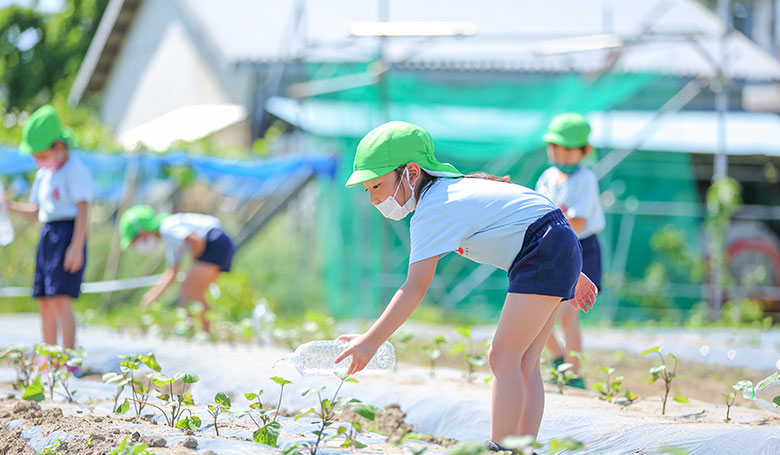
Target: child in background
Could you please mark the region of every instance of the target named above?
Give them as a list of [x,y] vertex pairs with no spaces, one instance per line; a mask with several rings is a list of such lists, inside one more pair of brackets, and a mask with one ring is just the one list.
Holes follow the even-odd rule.
[[200,317],[203,330],[210,333],[210,325],[206,313],[210,308],[205,296],[206,291],[211,283],[215,282],[219,274],[230,270],[234,249],[233,241],[222,231],[220,220],[212,216],[192,213],[166,214],[157,215],[151,207],[144,205],[137,205],[127,210],[120,219],[121,248],[124,250],[133,244],[138,251],[145,253],[153,252],[159,238],[163,240],[168,267],[158,283],[143,296],[139,306],[143,311],[153,302],[175,281],[182,260],[188,253],[194,259],[181,288],[180,301],[182,305],[192,302],[199,302],[204,307]]
[[[548,156],[553,165],[545,171],[537,182],[536,190],[550,199],[560,208],[577,234],[582,248],[582,272],[601,290],[602,269],[600,247],[597,235],[605,228],[605,217],[600,203],[598,181],[594,173],[580,163],[593,150],[587,141],[591,129],[585,116],[574,113],[564,113],[553,118],[543,139],[547,144]],[[580,366],[579,359],[568,354],[572,351],[582,352],[581,334],[578,322],[578,311],[563,305],[559,317],[565,341],[565,352],[552,333],[549,338],[546,347],[553,359],[551,364],[556,368],[565,361],[572,364],[572,371],[578,374]],[[584,380],[580,377],[569,381],[570,386],[585,388]]]
[[43,224],[37,252],[33,291],[33,297],[38,299],[44,342],[56,346],[58,339],[58,325],[62,332],[62,347],[74,348],[76,329],[71,300],[79,297],[86,259],[86,240],[89,216],[89,208],[93,195],[92,181],[88,169],[78,158],[69,154],[69,146],[73,141],[72,133],[61,125],[55,109],[49,105],[45,105],[34,112],[25,123],[20,151],[22,155],[32,155],[38,167],[30,196],[30,203],[9,202],[8,206],[11,213],[37,220]]
[[490,450],[500,450],[503,439],[512,435],[537,435],[544,407],[544,392],[539,360],[545,342],[549,336],[562,301],[566,300],[587,312],[595,299],[596,288],[581,272],[580,245],[568,222],[552,202],[538,193],[500,178],[484,174],[462,175],[452,165],[436,161],[431,136],[423,128],[403,122],[391,122],[373,129],[359,142],[354,162],[354,171],[346,183],[347,187],[362,184],[372,204],[387,218],[398,221],[415,210],[410,227],[411,247],[407,279],[393,297],[384,312],[365,334],[342,335],[338,338],[350,343],[335,362],[352,357],[347,373],[352,374],[363,369],[378,349],[408,318],[424,297],[434,275],[439,257],[453,251],[476,262],[490,264],[507,271],[509,278],[508,292],[488,357],[494,375],[491,423],[491,440],[485,442]]

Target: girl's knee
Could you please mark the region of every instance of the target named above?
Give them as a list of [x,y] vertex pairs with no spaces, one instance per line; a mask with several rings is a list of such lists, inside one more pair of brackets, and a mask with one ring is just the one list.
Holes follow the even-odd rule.
[[532,374],[540,375],[540,355],[533,355],[530,353],[526,353],[521,359],[520,363],[522,372],[525,377]]
[[494,375],[499,376],[503,373],[509,372],[516,373],[520,367],[520,358],[517,352],[509,349],[498,346],[492,345],[491,346],[488,352],[488,362]]

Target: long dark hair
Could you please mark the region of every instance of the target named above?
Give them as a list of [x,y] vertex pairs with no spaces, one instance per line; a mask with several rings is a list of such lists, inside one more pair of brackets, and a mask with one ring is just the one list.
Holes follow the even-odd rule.
[[[427,191],[440,177],[431,175],[421,168],[420,176],[415,185],[415,194],[416,202],[419,202],[420,199]],[[506,183],[512,183],[508,175],[504,176],[496,176],[483,172],[474,172],[457,178],[472,178],[483,179]],[[394,170],[394,171],[400,180],[404,169],[407,165],[401,165]]]

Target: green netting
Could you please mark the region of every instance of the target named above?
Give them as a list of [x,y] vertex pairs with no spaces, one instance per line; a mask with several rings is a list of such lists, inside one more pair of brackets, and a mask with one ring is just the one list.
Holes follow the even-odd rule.
[[[597,78],[586,78],[576,74],[530,76],[511,81],[475,81],[480,75],[467,78],[441,74],[426,78],[410,73],[390,73],[384,79],[384,87],[365,86],[304,100],[300,106],[305,110],[301,127],[314,133],[324,150],[337,150],[342,159],[335,184],[323,188],[323,203],[333,207],[321,221],[325,260],[326,294],[331,311],[338,317],[375,317],[405,279],[408,263],[408,219],[401,222],[388,222],[372,207],[363,190],[343,188],[343,183],[350,173],[355,148],[362,134],[386,120],[406,120],[427,127],[433,134],[437,156],[456,165],[464,172],[483,170],[496,174],[511,176],[516,183],[533,187],[537,177],[548,165],[541,136],[551,116],[564,111],[586,112],[612,109],[616,106],[631,107],[631,98],[640,97],[646,101],[648,88],[662,86],[664,94],[656,98],[659,106],[666,100],[671,82],[653,74],[607,74]],[[673,153],[635,152],[601,182],[602,189],[621,189],[618,199],[633,197],[639,200],[696,202],[698,198],[688,155]],[[505,297],[507,281],[505,271],[495,270],[462,298],[450,298],[459,285],[472,279],[479,265],[451,253],[442,259],[426,300],[450,307],[467,307],[484,312],[487,318],[499,312]],[[646,266],[650,235],[672,219],[638,216],[625,269],[628,276],[641,276]],[[607,274],[619,235],[620,214],[608,215],[608,226],[602,237]],[[335,66],[310,66],[312,80],[364,71],[365,65]],[[694,240],[699,222],[692,218],[687,221],[673,220]]]

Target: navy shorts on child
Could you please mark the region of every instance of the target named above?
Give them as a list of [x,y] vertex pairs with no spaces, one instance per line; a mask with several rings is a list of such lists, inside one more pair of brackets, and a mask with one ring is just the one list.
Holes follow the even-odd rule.
[[597,235],[593,235],[579,240],[582,247],[583,264],[582,271],[596,286],[600,291],[602,286],[602,266],[600,244]]
[[195,260],[217,265],[222,273],[230,271],[232,260],[234,253],[234,246],[232,240],[219,228],[211,228],[205,236],[206,246],[202,254]]
[[[75,224],[74,220],[52,221],[43,226],[37,252],[36,266],[34,278],[33,297],[37,298],[44,297],[60,296],[79,297],[83,277],[84,265],[76,273],[70,273],[64,270],[65,253],[71,241]],[[86,265],[86,244],[84,250],[84,261]]]
[[582,267],[582,249],[576,235],[560,209],[555,209],[535,221],[526,231],[522,248],[514,260],[508,271],[509,281],[508,292],[512,293],[546,295],[560,297],[564,300],[572,300]]

